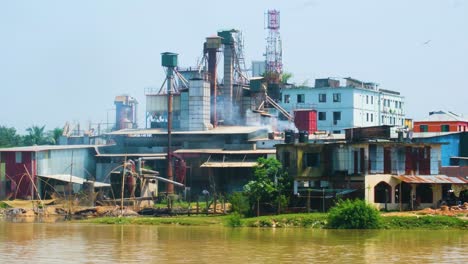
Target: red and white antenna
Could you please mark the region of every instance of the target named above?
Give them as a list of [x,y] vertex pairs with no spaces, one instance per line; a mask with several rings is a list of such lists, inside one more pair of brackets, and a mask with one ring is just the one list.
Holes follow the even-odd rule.
[[279,77],[281,75],[283,66],[282,63],[282,49],[280,33],[279,31],[280,27],[280,12],[277,10],[268,10],[266,14],[266,27],[268,30],[267,44],[265,58],[266,56],[266,72],[271,75]]

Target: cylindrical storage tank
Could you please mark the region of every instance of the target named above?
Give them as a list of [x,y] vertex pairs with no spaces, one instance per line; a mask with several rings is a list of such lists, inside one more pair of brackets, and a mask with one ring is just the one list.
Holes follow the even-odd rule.
[[274,137],[274,132],[269,132],[268,135],[268,139],[274,139],[275,135]]
[[165,52],[161,54],[161,56],[162,66],[167,67],[177,67],[178,65],[178,55],[177,53]]
[[308,143],[309,141],[309,135],[308,131],[300,131],[299,134],[299,143]]
[[284,143],[290,144],[288,143],[294,143],[295,139],[294,138],[295,134],[294,136],[294,131],[292,130],[285,130],[285,136]]

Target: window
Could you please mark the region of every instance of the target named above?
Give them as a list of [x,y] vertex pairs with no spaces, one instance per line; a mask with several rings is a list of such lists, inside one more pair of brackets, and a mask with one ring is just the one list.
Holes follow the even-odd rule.
[[370,96],[366,95],[366,104],[369,104],[369,97]]
[[369,113],[366,113],[366,120],[368,123],[369,119]]
[[395,101],[395,108],[398,108],[398,103],[399,102]]
[[420,125],[420,132],[428,132],[428,125]]
[[333,112],[333,124],[336,125],[337,125],[338,121],[341,120],[341,112]]
[[382,115],[381,118],[381,122],[384,123],[384,115]]
[[290,103],[290,95],[286,94],[285,96],[284,94],[284,103]]
[[22,163],[22,152],[15,152],[15,162],[18,163]]
[[373,96],[371,96],[371,104],[373,104]]
[[326,120],[326,112],[319,112],[318,115],[319,115],[318,119],[322,121],[325,120]]
[[333,96],[333,102],[341,102],[341,94],[339,93],[334,93]]
[[334,129],[333,134],[341,134],[341,130],[335,130]]
[[449,130],[449,125],[448,125],[444,124],[446,125],[441,125],[441,132],[449,132],[450,128]]
[[283,155],[283,167],[286,168],[290,167],[290,153],[288,152],[284,152]]
[[326,102],[326,94],[319,94],[319,102]]
[[303,156],[303,168],[310,167],[319,167],[320,163],[320,154],[318,153],[304,153]]
[[373,122],[373,114],[371,112],[370,117],[370,121]]
[[305,103],[305,94],[297,94],[297,103]]

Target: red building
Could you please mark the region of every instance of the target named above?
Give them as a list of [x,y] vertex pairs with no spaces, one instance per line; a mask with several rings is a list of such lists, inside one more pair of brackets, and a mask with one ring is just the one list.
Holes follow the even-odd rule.
[[4,148],[0,149],[0,199],[9,198],[36,199],[41,187],[45,187],[50,179],[60,181],[65,174],[67,179],[75,183],[76,179],[84,179],[89,176],[91,171],[94,175],[95,167],[94,157],[96,154],[95,146],[85,145],[65,145],[63,146],[35,146]]
[[424,120],[414,122],[414,132],[453,132],[468,131],[468,120],[461,116],[453,113],[449,111],[445,112],[446,111],[434,111],[429,113],[429,117]]

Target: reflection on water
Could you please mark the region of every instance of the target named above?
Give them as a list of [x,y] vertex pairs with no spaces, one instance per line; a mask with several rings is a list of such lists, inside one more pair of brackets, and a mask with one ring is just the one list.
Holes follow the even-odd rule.
[[361,231],[324,230],[308,229],[263,229],[251,228],[235,229],[219,227],[144,226],[95,225],[64,222],[50,223],[15,223],[0,221],[0,260],[15,263],[31,262],[36,263],[108,263],[112,262],[125,263],[154,263],[158,262],[173,263],[297,263],[386,263],[398,262],[413,263],[463,263],[468,257],[468,232],[464,231]]

